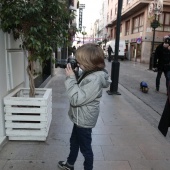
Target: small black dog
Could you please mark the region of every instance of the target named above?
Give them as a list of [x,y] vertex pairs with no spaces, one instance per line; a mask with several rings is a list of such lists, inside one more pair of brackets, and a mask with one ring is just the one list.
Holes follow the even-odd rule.
[[148,87],[147,83],[143,81],[140,83],[140,90],[144,93],[148,93],[149,88]]

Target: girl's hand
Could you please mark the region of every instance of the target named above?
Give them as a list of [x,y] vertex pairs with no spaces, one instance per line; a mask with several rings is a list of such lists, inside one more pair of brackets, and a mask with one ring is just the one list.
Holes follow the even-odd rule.
[[75,74],[72,69],[70,63],[68,63],[66,69],[65,67],[66,75],[66,76],[70,76],[75,75]]

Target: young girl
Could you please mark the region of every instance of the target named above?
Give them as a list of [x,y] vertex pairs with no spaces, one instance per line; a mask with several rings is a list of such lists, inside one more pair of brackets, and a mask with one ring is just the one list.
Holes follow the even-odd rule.
[[68,96],[70,103],[70,108],[68,113],[70,118],[73,123],[73,128],[70,140],[70,153],[68,157],[66,162],[62,161],[58,161],[58,165],[61,169],[70,170],[74,170],[74,165],[78,155],[79,148],[85,159],[84,164],[84,170],[93,170],[93,153],[91,144],[92,140],[92,136],[91,135],[93,126],[95,127],[98,118],[99,112],[99,108],[100,100],[102,96],[102,88],[106,88],[110,85],[111,81],[105,69],[104,55],[103,51],[99,45],[90,43],[84,45],[77,49],[75,56],[77,61],[78,65],[83,71],[82,75],[77,79],[72,69],[70,64],[67,64],[66,71],[66,78],[65,85]]

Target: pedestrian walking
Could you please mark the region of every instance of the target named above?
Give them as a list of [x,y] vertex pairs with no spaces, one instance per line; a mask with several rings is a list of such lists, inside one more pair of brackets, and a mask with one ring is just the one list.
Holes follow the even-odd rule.
[[70,118],[73,123],[73,127],[71,136],[70,141],[70,152],[66,161],[58,161],[58,165],[61,169],[70,170],[74,170],[74,165],[78,156],[79,148],[85,159],[84,162],[84,170],[93,170],[93,153],[91,144],[92,140],[92,128],[95,127],[98,118],[99,112],[99,105],[102,94],[102,88],[108,88],[111,82],[108,74],[105,69],[104,55],[103,51],[99,45],[90,43],[84,45],[77,49],[75,56],[79,66],[83,71],[82,75],[77,79],[70,65],[71,64],[67,64],[66,71],[66,79],[65,84],[66,90],[70,103],[70,108],[68,113]]
[[168,48],[170,45],[170,37],[168,36],[167,38],[167,35],[164,39],[164,42],[157,46],[156,51],[155,49],[154,62],[154,66],[152,67],[157,68],[156,85],[156,91],[159,91],[160,85],[160,81],[162,73],[164,73],[166,80],[166,86],[168,89],[168,83],[170,80],[170,50]]
[[113,52],[112,48],[109,44],[108,49],[108,61],[111,62],[111,55]]
[[76,49],[76,47],[74,45],[72,48],[73,55],[75,55]]

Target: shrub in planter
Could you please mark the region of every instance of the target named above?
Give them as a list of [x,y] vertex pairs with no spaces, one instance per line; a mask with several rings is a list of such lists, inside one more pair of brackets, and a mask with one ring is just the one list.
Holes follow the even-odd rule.
[[34,71],[33,67],[33,63],[38,60],[43,66],[46,60],[50,59],[54,50],[55,52],[55,47],[59,46],[63,46],[68,43],[68,25],[69,21],[73,19],[75,15],[72,15],[68,9],[68,1],[66,0],[11,0],[0,0],[1,7],[0,8],[0,23],[1,29],[5,32],[9,33],[13,33],[14,39],[21,39],[22,41],[21,48],[28,51],[28,57],[27,55],[28,61],[27,72],[29,76],[30,86],[30,97],[35,97],[35,87],[33,79],[33,75]]

